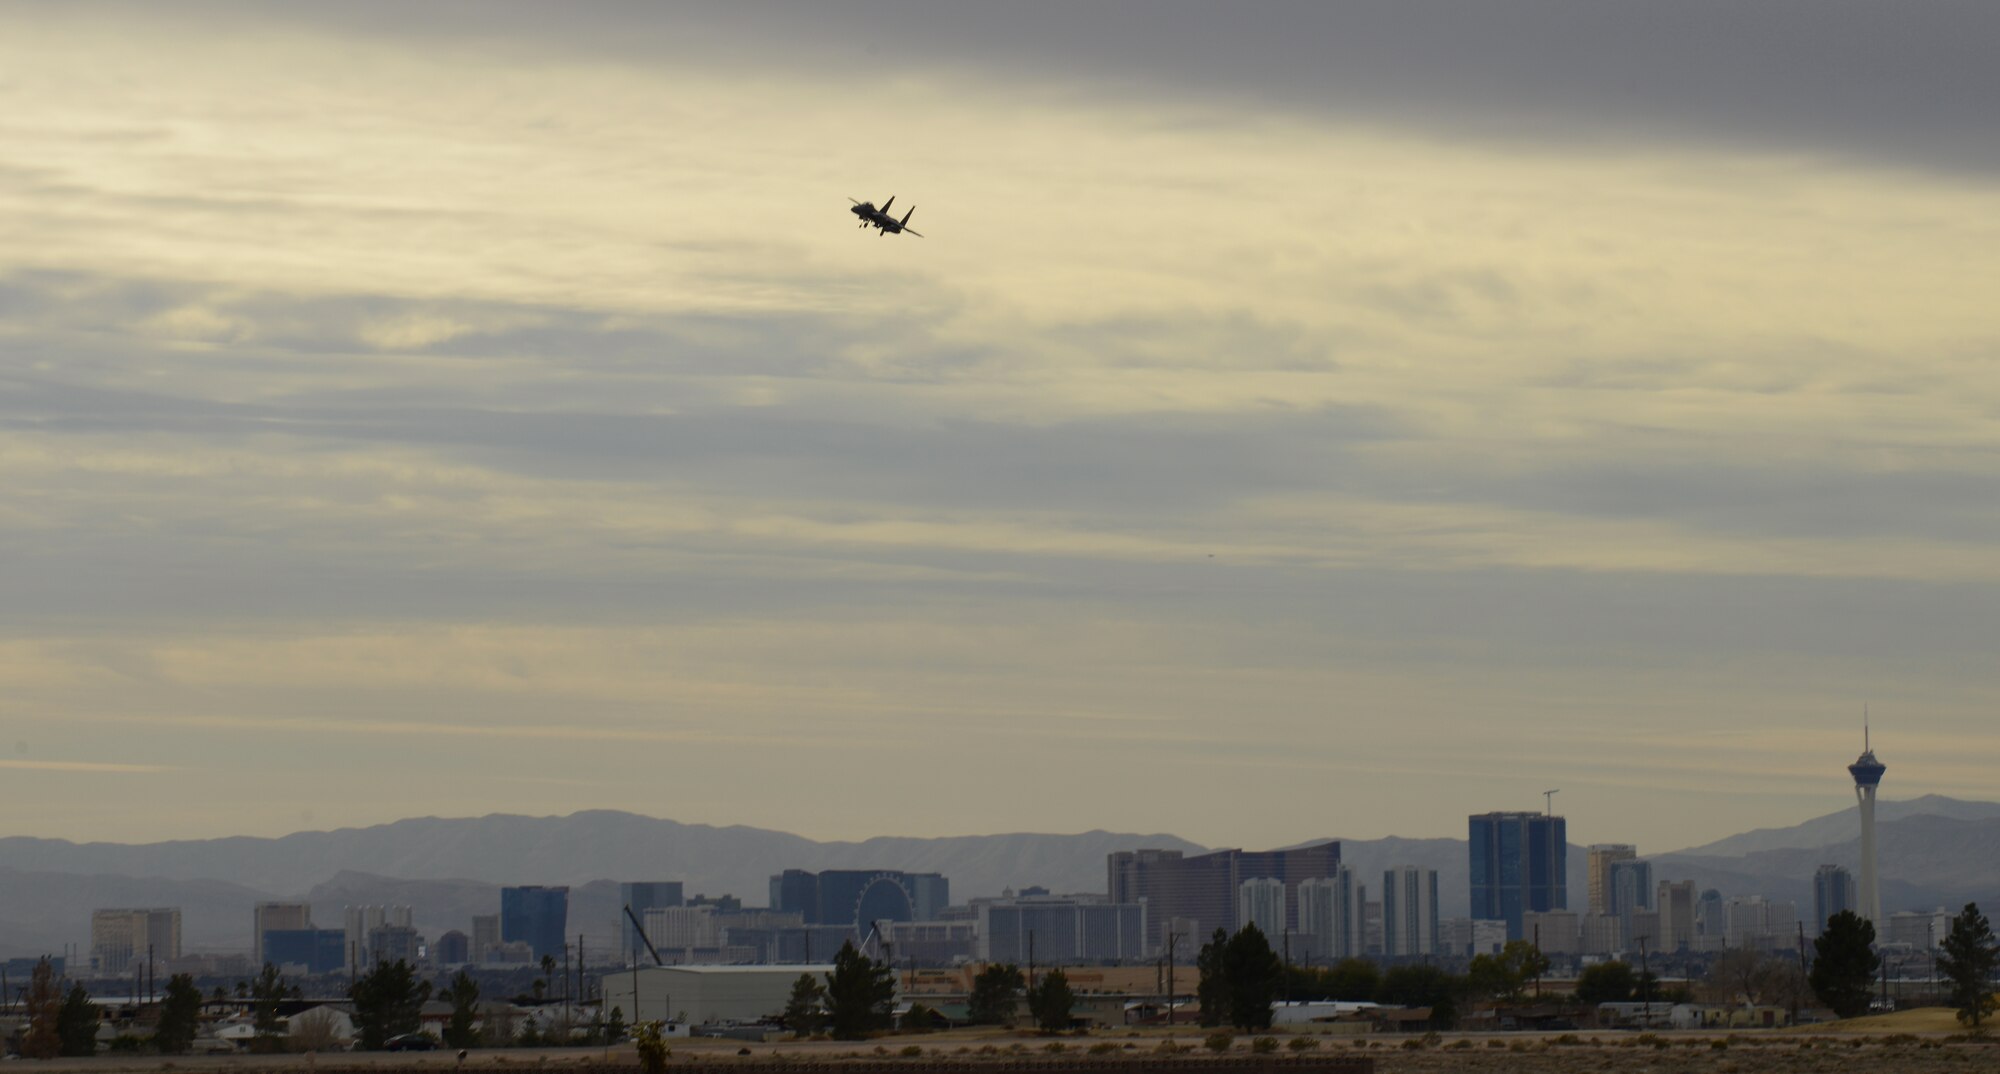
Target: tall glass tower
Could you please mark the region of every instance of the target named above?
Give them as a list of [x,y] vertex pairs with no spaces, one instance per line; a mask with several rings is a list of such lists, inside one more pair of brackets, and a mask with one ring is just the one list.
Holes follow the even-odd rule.
[[1875,925],[1878,938],[1886,939],[1885,924],[1881,910],[1875,827],[1875,805],[1878,786],[1887,768],[1876,759],[1868,740],[1867,730],[1864,726],[1864,752],[1848,769],[1854,781],[1859,807],[1861,834],[1861,874],[1859,884],[1859,914]]
[[1469,816],[1470,917],[1507,922],[1509,940],[1523,939],[1523,914],[1567,908],[1566,822],[1564,817],[1526,812],[1498,812]]

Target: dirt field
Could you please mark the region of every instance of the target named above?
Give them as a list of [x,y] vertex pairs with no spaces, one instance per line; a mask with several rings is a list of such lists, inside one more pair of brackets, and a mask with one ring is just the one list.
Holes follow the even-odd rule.
[[[1570,1035],[1474,1034],[1437,1037],[1322,1037],[1310,1055],[1362,1055],[1374,1059],[1379,1074],[1593,1074],[1610,1070],[1638,1074],[1795,1074],[1847,1071],[1887,1074],[2000,1071],[2000,1029],[1984,1040],[1965,1037],[1947,1011],[1915,1011],[1826,1027],[1733,1033],[1581,1031]],[[272,1071],[294,1074],[395,1074],[455,1074],[459,1069],[484,1074],[634,1074],[637,1060],[629,1046],[615,1048],[473,1051],[462,1067],[451,1052],[330,1054],[318,1056],[122,1057],[6,1063],[0,1074],[71,1071],[95,1074],[237,1074]],[[745,1074],[764,1074],[797,1065],[836,1066],[844,1060],[890,1061],[913,1074],[922,1074],[928,1062],[937,1066],[1013,1062],[1024,1068],[1052,1058],[1045,1039],[976,1030],[882,1040],[871,1044],[823,1041],[747,1045],[719,1040],[675,1041],[669,1065],[742,1064]],[[1094,1045],[1113,1044],[1116,1049],[1092,1058],[1127,1060],[1132,1071],[1170,1072],[1173,1064],[1155,1051],[1167,1037],[1163,1030],[1063,1039],[1064,1056],[1077,1057]],[[1203,1035],[1183,1030],[1172,1035],[1176,1044],[1198,1050]],[[1249,1038],[1239,1038],[1231,1055],[1249,1059]]]

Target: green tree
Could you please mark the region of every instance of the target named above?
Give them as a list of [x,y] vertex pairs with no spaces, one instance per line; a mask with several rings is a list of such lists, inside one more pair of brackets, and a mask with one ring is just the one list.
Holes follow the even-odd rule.
[[1019,967],[1012,964],[990,964],[974,977],[968,1000],[968,1020],[974,1024],[997,1025],[1011,1023],[1025,987],[1024,977]]
[[613,1006],[604,1021],[604,1043],[614,1045],[621,1042],[624,1038],[626,1030],[624,1015],[621,1007]]
[[87,1057],[95,1054],[97,1037],[100,1021],[97,1010],[84,986],[78,983],[73,985],[62,1001],[57,1017],[57,1029],[60,1045],[60,1054],[65,1057]]
[[1809,986],[1819,1001],[1842,1018],[1851,1018],[1865,1014],[1870,1006],[1871,983],[1880,964],[1880,957],[1872,950],[1876,934],[1871,922],[1850,911],[1844,910],[1828,918],[1822,933],[1814,942],[1814,960],[1808,976]]
[[1447,1026],[1456,1021],[1457,998],[1468,988],[1468,982],[1438,967],[1427,965],[1406,965],[1392,968],[1383,973],[1376,995],[1377,1002],[1394,1006],[1432,1008],[1434,1022]]
[[818,979],[808,972],[795,980],[782,1017],[783,1024],[799,1037],[808,1037],[818,1032],[824,1023],[825,990]]
[[635,1047],[642,1071],[646,1074],[662,1074],[666,1069],[668,1059],[671,1053],[665,1041],[662,1022],[657,1021],[638,1022],[634,1027]]
[[53,1058],[61,1054],[61,1040],[59,1028],[62,999],[50,959],[44,955],[32,971],[26,995],[26,1009],[29,1021],[20,1046],[20,1052],[24,1057],[40,1059]]
[[1343,960],[1326,973],[1329,999],[1359,1002],[1373,1001],[1381,982],[1381,972],[1373,962],[1365,959],[1351,957]]
[[1272,1004],[1279,996],[1283,981],[1284,964],[1261,930],[1253,923],[1246,925],[1230,938],[1224,952],[1224,973],[1227,984],[1227,1004],[1229,1023],[1243,1030],[1269,1028],[1273,1015]]
[[154,1036],[155,1045],[162,1054],[173,1055],[185,1054],[191,1049],[197,1031],[202,995],[190,974],[175,974],[170,977],[160,1008]]
[[356,981],[348,991],[354,1010],[353,1018],[362,1049],[381,1050],[389,1037],[421,1030],[421,1007],[431,997],[431,982],[418,980],[412,967],[400,958],[394,963],[378,962],[375,968]]
[[480,991],[477,983],[461,968],[442,993],[442,998],[452,1004],[452,1012],[442,1032],[444,1044],[456,1049],[470,1048],[475,1044],[478,1036],[475,1026]]
[[[274,965],[267,961],[256,979],[247,983],[247,994],[251,1001],[255,1037],[252,1043],[253,1050],[260,1052],[273,1052],[281,1050],[285,1030],[280,1021],[280,1004],[286,999],[295,996],[299,991],[296,987],[288,986]],[[246,990],[239,985],[239,994]]]
[[1977,1030],[1985,1018],[1997,1009],[1991,978],[2000,954],[1990,923],[1974,903],[1968,903],[1954,919],[1938,955],[1938,966],[1951,985],[1951,1001],[1961,1021]]
[[1045,975],[1026,995],[1029,1009],[1039,1029],[1046,1034],[1058,1033],[1070,1028],[1073,1019],[1074,995],[1062,969],[1054,969]]
[[835,958],[833,971],[827,975],[826,1000],[829,1031],[836,1040],[863,1040],[871,1033],[888,1029],[892,1026],[895,985],[893,973],[887,966],[860,953],[851,942],[844,943]]
[[1226,961],[1229,936],[1224,929],[1218,928],[1198,953],[1196,965],[1198,974],[1197,999],[1200,1010],[1200,1025],[1207,1027],[1222,1026],[1229,1015],[1229,994]]
[[1634,996],[1635,975],[1630,965],[1622,961],[1609,961],[1589,966],[1582,970],[1576,983],[1575,996],[1579,1002],[1592,1005],[1609,1002],[1626,1002]]
[[912,1003],[897,1025],[898,1031],[906,1033],[927,1033],[937,1028],[939,1020],[943,1017],[936,1009],[921,1003]]
[[1511,1001],[1522,999],[1528,983],[1541,977],[1549,968],[1550,962],[1531,941],[1515,940],[1506,943],[1498,955],[1475,955],[1468,968],[1468,979],[1472,991],[1478,994]]

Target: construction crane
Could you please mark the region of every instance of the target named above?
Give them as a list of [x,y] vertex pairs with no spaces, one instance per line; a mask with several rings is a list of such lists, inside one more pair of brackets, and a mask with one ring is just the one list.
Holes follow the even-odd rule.
[[1552,800],[1554,794],[1559,793],[1559,789],[1551,789],[1543,792],[1545,799],[1545,815],[1552,816]]

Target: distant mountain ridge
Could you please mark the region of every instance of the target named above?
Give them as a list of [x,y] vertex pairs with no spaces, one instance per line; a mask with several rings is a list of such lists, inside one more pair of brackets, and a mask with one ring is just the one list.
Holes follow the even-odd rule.
[[602,878],[683,880],[689,892],[734,893],[749,903],[764,903],[768,877],[785,869],[890,868],[941,872],[951,879],[953,898],[998,894],[1004,887],[1040,884],[1058,891],[1103,889],[1106,857],[1111,851],[1147,845],[1198,853],[1204,848],[1169,834],[1142,835],[1093,831],[1070,835],[1022,833],[934,838],[880,837],[858,842],[818,842],[787,833],[742,826],[693,825],[617,811],[584,811],[556,818],[497,814],[476,818],[415,818],[371,827],[300,833],[274,838],[237,837],[128,845],[14,837],[0,838],[0,862],[19,870],[227,881],[270,892],[299,894],[343,871],[405,879],[474,880],[497,884],[579,884]]
[[[1784,828],[1759,829],[1726,838],[1706,845],[1673,852],[1670,856],[1743,857],[1757,852],[1827,846],[1859,838],[1859,805]],[[1968,801],[1940,795],[1926,795],[1914,799],[1877,801],[1876,812],[1878,826],[1918,816],[1930,816],[1961,820],[2000,820],[2000,803]]]

